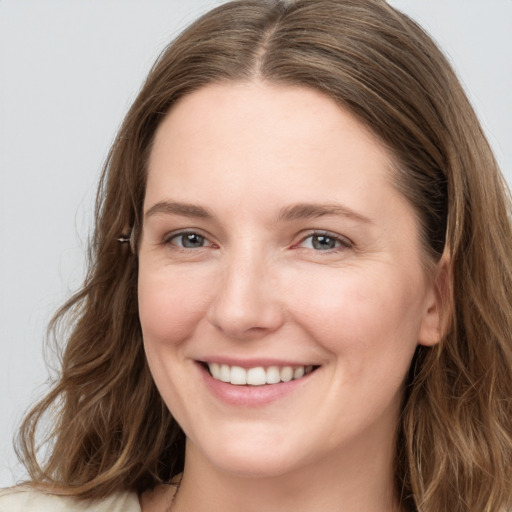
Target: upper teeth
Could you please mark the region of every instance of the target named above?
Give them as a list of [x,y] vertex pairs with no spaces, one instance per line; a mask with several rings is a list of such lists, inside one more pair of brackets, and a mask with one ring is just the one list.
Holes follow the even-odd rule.
[[297,366],[299,367],[285,366],[281,367],[277,366],[272,366],[265,368],[261,366],[246,369],[238,366],[231,366],[226,364],[208,363],[209,370],[214,379],[229,383],[236,385],[247,385],[259,386],[267,384],[275,384],[281,382],[286,382],[300,378],[306,374],[312,372],[313,366]]

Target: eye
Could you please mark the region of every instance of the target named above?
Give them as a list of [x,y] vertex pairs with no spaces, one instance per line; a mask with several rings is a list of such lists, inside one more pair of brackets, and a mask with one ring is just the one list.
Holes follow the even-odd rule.
[[318,251],[331,251],[340,248],[351,248],[352,244],[349,240],[343,237],[329,233],[314,233],[301,240],[297,247],[309,248]]
[[212,245],[204,236],[199,234],[195,232],[183,232],[174,234],[164,240],[164,243],[169,244],[176,246],[180,248],[188,249],[192,249],[211,246]]

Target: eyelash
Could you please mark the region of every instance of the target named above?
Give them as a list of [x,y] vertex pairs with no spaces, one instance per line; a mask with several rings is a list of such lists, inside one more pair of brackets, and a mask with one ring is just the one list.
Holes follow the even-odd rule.
[[325,231],[312,231],[302,238],[299,243],[294,245],[293,248],[301,248],[300,245],[304,243],[306,240],[315,238],[316,237],[320,238],[321,237],[334,241],[338,246],[324,250],[315,250],[315,252],[322,252],[330,254],[330,253],[334,252],[353,248],[353,243],[349,239],[345,237],[331,232]]
[[[179,250],[191,250],[199,248],[212,247],[216,248],[217,246],[208,240],[208,237],[195,230],[183,230],[185,231],[175,232],[171,233],[164,237],[162,244],[165,245],[171,245]],[[181,237],[182,238],[188,235],[194,235],[203,239],[203,241],[208,242],[209,245],[203,245],[195,248],[185,247],[182,245],[178,245],[171,243],[175,240]]]
[[[184,251],[208,248],[218,248],[217,245],[209,241],[208,237],[197,231],[191,230],[182,231],[171,233],[164,238],[162,242],[163,245],[171,245],[176,249]],[[348,238],[326,231],[311,231],[298,242],[291,247],[293,249],[300,249],[302,244],[307,240],[316,237],[320,238],[321,237],[334,241],[336,246],[325,250],[321,250],[311,247],[315,252],[328,254],[339,251],[353,248],[353,244]],[[185,247],[181,245],[174,244],[172,241],[187,236],[199,236],[203,241],[209,244],[196,247]]]

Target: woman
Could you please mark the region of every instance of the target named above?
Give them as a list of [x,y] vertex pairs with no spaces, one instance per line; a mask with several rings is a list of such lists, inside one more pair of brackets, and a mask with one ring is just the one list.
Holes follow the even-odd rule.
[[[128,114],[111,151],[100,186],[91,267],[83,288],[58,314],[75,318],[57,387],[26,417],[19,446],[33,481],[0,499],[0,506],[12,510],[100,510],[185,511],[219,510],[498,511],[510,508],[512,306],[510,296],[512,243],[508,194],[484,135],[457,79],[439,50],[418,26],[380,0],[299,0],[293,3],[242,1],[222,5],[193,24],[160,57]],[[35,428],[56,404],[59,408],[47,461],[39,465],[35,455]]]

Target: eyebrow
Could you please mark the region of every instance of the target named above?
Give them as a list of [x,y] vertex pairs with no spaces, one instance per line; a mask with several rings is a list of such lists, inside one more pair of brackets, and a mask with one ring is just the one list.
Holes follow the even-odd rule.
[[[314,203],[299,203],[285,207],[281,210],[277,218],[278,222],[318,218],[324,216],[343,216],[361,222],[370,224],[374,223],[368,218],[342,205],[336,203],[332,204]],[[160,214],[183,216],[184,217],[206,219],[213,219],[214,217],[211,211],[204,207],[190,203],[186,203],[165,201],[159,201],[146,211],[145,218]]]
[[364,223],[372,224],[373,223],[369,218],[342,205],[335,203],[331,204],[315,203],[300,203],[283,208],[278,217],[278,221],[290,221],[304,219],[309,219],[318,218],[324,216],[342,216]]
[[159,214],[176,215],[185,217],[207,219],[212,219],[213,215],[209,210],[201,206],[188,203],[162,201],[155,204],[150,208],[149,208],[145,214],[146,218]]

